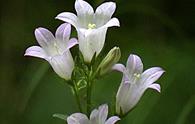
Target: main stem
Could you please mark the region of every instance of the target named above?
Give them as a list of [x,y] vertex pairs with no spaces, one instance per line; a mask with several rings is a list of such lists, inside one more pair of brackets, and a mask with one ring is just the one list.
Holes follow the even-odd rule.
[[78,107],[79,111],[82,112],[83,112],[82,109],[80,98],[78,94],[78,90],[76,85],[75,82],[73,82],[74,86],[73,84],[73,89],[76,100]]
[[91,110],[91,96],[92,86],[92,82],[90,78],[91,77],[88,77],[87,88],[87,114],[89,117]]

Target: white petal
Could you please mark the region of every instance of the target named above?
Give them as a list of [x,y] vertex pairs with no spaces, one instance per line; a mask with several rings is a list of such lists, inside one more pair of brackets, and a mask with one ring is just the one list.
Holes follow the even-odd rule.
[[89,124],[89,122],[87,116],[81,113],[75,113],[73,114],[67,118],[67,120],[68,124]]
[[58,19],[69,23],[75,27],[76,29],[78,26],[78,21],[76,20],[78,20],[76,15],[72,13],[68,12],[64,12],[59,14],[56,16],[56,19]]
[[126,69],[124,65],[122,64],[115,64],[112,68],[112,70],[114,70],[124,73]]
[[135,83],[134,85],[131,85],[131,86],[128,93],[126,94],[128,95],[124,102],[125,106],[124,104],[124,109],[127,113],[128,112],[137,105],[137,104],[143,95],[145,91],[145,89],[142,89],[142,87],[138,85],[138,87]]
[[161,88],[159,84],[154,83],[154,84],[149,85],[149,88],[156,90],[160,93],[161,92]]
[[139,57],[136,55],[130,54],[130,55],[127,61],[126,67],[128,72],[130,76],[133,76],[135,74],[141,74],[143,70],[143,64],[140,58],[141,57]]
[[72,117],[68,117],[67,119],[67,123],[70,124],[81,124],[77,121],[79,120],[76,120],[76,119]]
[[41,47],[37,46],[32,46],[28,48],[25,52],[24,56],[30,56],[37,57],[45,59],[47,58],[47,56],[45,52]]
[[117,93],[116,100],[116,106],[117,114],[125,114],[131,110],[139,101],[141,97],[146,89],[141,87],[143,86],[138,84],[137,83],[133,84],[127,81],[128,82],[122,81],[122,82]]
[[88,14],[93,14],[94,12],[94,11],[91,5],[85,1],[83,0],[76,0],[75,5],[75,9],[77,13],[78,16],[82,16]]
[[103,47],[105,42],[105,38],[107,29],[93,29],[89,30],[81,29],[83,30],[79,30],[78,32],[79,48],[82,53],[84,57],[85,62],[91,62],[91,60],[94,54],[96,53],[96,57],[100,53]]
[[128,103],[123,103],[127,100],[124,99],[126,99],[128,94],[127,94],[130,88],[131,84],[130,83],[126,83],[122,82],[121,83],[116,96],[116,110],[117,114],[121,115],[119,114],[121,114],[121,110],[122,108],[122,112],[125,113],[127,112],[125,111],[129,111],[123,108],[127,108],[126,105]]
[[103,26],[100,28],[106,28],[115,26],[119,27],[120,25],[120,23],[118,19],[117,18],[113,18],[110,20]]
[[107,16],[107,17],[111,18],[111,17],[115,11],[116,7],[116,4],[113,2],[106,2],[97,7],[97,10],[96,8],[95,14],[102,14],[103,16]]
[[93,46],[94,42],[91,40],[89,39],[91,39],[89,34],[88,36],[90,37],[86,37],[85,33],[86,35],[85,31],[79,30],[78,33],[79,49],[81,52],[84,58],[84,61],[90,63],[92,58],[96,51],[95,50],[93,47],[94,45]]
[[109,105],[106,104],[102,105],[98,108],[99,112],[99,123],[101,124],[105,123],[106,119],[107,119],[108,111],[108,106]]
[[72,72],[74,68],[74,62],[71,54],[69,50],[68,50],[62,55],[58,55],[53,57],[49,60],[48,60],[51,65],[56,73],[61,77],[67,80],[70,80],[71,78]]
[[113,124],[120,120],[120,118],[116,116],[112,116],[114,117],[111,117],[107,120],[105,124]]
[[91,112],[90,117],[91,122],[97,122],[98,120],[98,118],[97,118],[99,115],[99,111],[96,109],[95,109]]
[[146,87],[158,80],[160,77],[165,71],[159,67],[153,67],[151,68],[146,70],[146,72],[145,70],[141,76],[140,82],[143,83]]
[[58,27],[56,31],[55,36],[57,40],[58,41],[63,42],[65,44],[66,41],[67,43],[70,37],[71,29],[71,25],[67,23],[63,23],[65,24],[62,24]]
[[40,28],[42,27],[38,28],[35,30],[35,36],[38,42],[43,48],[47,48],[51,46],[52,44],[53,46],[53,42],[55,41],[55,39],[52,33],[48,30],[44,28]]
[[83,0],[76,0],[75,4],[75,8],[77,13],[78,19],[79,17],[80,24],[86,27],[90,22],[92,22],[93,17],[94,13],[94,11],[91,5],[85,1]]
[[110,19],[114,12],[116,8],[116,4],[113,2],[106,2],[102,4],[98,7],[97,8],[95,12],[95,20],[98,27],[101,25],[103,25],[110,20]]
[[78,40],[75,38],[71,38],[68,43],[67,45],[67,49],[69,49],[78,44]]

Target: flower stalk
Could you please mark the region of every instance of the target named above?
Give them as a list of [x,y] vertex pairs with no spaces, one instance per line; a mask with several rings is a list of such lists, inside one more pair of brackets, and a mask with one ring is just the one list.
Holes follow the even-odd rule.
[[91,111],[91,101],[92,91],[93,79],[94,81],[93,76],[93,74],[92,67],[88,74],[87,81],[87,102],[86,100],[87,104],[86,102],[87,106],[87,109],[86,107],[87,113],[88,117],[89,116]]
[[78,92],[79,91],[77,87],[76,82],[73,82],[73,87],[72,85],[73,93],[75,96],[77,105],[80,112],[83,112],[80,98]]
[[92,86],[90,81],[88,81],[87,84],[87,115],[89,116],[91,108],[91,99],[92,87],[90,86]]

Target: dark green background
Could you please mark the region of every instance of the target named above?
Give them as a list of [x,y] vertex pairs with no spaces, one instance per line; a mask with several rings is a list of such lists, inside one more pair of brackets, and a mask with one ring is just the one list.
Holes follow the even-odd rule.
[[[195,65],[195,0],[117,0],[117,9],[114,15],[121,21],[121,28],[109,28],[107,35],[105,47],[105,52],[109,51],[109,49],[116,45],[120,47],[122,52],[121,62],[125,63],[127,58],[130,53],[138,54],[143,60],[145,69],[154,66],[160,66],[167,71],[158,82],[162,87],[162,93],[160,94],[152,90],[147,90],[136,108],[126,117],[122,123],[127,124],[195,124],[195,72],[194,74]],[[1,9],[0,28],[0,58],[0,124],[61,124],[66,123],[60,119],[52,118],[52,114],[59,113],[70,114],[77,111],[74,99],[68,86],[53,71],[47,62],[40,59],[25,57],[23,55],[26,48],[32,45],[37,44],[33,33],[35,28],[41,26],[49,29],[54,33],[56,29],[62,22],[53,18],[62,11],[70,11],[74,12],[74,0],[1,0],[0,9]],[[93,94],[94,106],[105,103],[110,103],[116,92],[121,80],[121,73],[113,72],[96,83]],[[97,0],[95,1],[88,1],[95,7],[104,1],[102,0]],[[74,34],[76,30],[73,28]]]

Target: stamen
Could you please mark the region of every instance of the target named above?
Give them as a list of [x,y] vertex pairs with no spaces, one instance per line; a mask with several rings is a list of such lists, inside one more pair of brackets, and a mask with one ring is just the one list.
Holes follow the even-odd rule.
[[89,23],[88,25],[88,29],[92,29],[96,28],[96,24],[92,23],[94,24]]
[[134,75],[136,78],[140,78],[141,75],[137,73],[134,73]]

